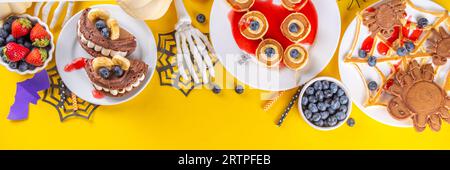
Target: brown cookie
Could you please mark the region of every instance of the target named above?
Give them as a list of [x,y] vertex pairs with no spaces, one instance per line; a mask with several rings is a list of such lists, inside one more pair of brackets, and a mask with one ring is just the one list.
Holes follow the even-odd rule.
[[98,70],[94,70],[93,58],[85,64],[85,69],[90,80],[95,88],[106,95],[113,97],[119,97],[127,94],[141,86],[144,80],[147,75],[148,69],[148,65],[142,61],[133,59],[130,59],[130,65],[128,70],[124,70],[123,76],[117,77],[112,75],[106,79],[99,75]]
[[281,0],[283,7],[284,7],[289,10],[292,11],[296,11],[300,10],[307,4],[308,0]]
[[450,58],[450,35],[443,27],[439,27],[439,31],[432,29],[432,35],[428,40],[428,42],[427,51],[432,54],[433,65],[434,64],[439,66],[447,63],[448,58]]
[[431,64],[419,65],[417,61],[413,60],[409,64],[406,70],[397,72],[394,79],[394,84],[386,91],[394,96],[390,101],[387,108],[389,113],[395,118],[402,120],[410,117],[413,119],[414,125],[417,131],[423,131],[428,124],[433,131],[440,131],[441,118],[447,121],[450,121],[450,116],[449,112],[450,106],[450,98],[443,89],[434,80],[434,70]]
[[363,24],[368,27],[373,37],[374,36],[379,33],[385,40],[391,37],[395,30],[395,27],[403,25],[401,21],[404,17],[406,6],[406,1],[402,0],[386,0],[372,8],[364,10],[362,14]]
[[298,70],[302,68],[307,64],[309,55],[307,50],[300,45],[298,44],[293,44],[286,48],[284,54],[283,59],[283,63],[289,68],[293,70]]
[[297,43],[303,40],[308,36],[311,31],[311,27],[310,23],[308,19],[304,14],[300,13],[292,13],[284,19],[283,23],[281,25],[281,30],[283,34],[283,35],[291,41]]
[[240,12],[246,11],[250,9],[253,5],[255,1],[256,0],[226,0],[229,5],[233,8],[233,10]]
[[94,57],[103,56],[110,56],[119,55],[125,57],[130,55],[133,53],[137,46],[136,38],[130,33],[124,29],[120,27],[120,35],[118,39],[114,40],[103,36],[101,32],[97,29],[94,22],[88,19],[88,15],[92,8],[88,8],[83,11],[81,16],[78,22],[77,31],[78,39],[80,44],[88,53]]
[[253,40],[262,39],[267,32],[269,27],[268,22],[265,16],[261,12],[257,11],[250,11],[243,15],[240,20],[239,24],[239,28],[242,35],[248,39]]
[[262,41],[261,41],[256,51],[256,55],[259,61],[268,67],[273,67],[279,64],[281,60],[283,53],[283,49],[280,43],[275,40],[271,39],[266,39]]

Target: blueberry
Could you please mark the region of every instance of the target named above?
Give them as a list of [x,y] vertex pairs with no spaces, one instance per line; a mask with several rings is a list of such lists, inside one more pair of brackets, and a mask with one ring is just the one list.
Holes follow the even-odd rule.
[[418,18],[418,23],[417,23],[419,28],[423,28],[427,26],[429,23],[428,19],[424,18],[420,18],[419,20]]
[[342,105],[346,105],[347,104],[349,100],[347,96],[341,96],[339,99],[340,104]]
[[16,40],[12,35],[11,33],[6,39],[6,43],[13,42],[17,41]]
[[333,95],[332,91],[330,90],[325,90],[324,92],[325,98],[331,98]]
[[50,51],[53,47],[51,45],[48,45],[48,46],[44,48],[48,51]]
[[24,71],[28,70],[28,64],[26,62],[20,61],[22,62],[19,62],[18,66],[18,70],[21,72],[26,72]]
[[26,40],[22,37],[21,37],[17,39],[17,43],[21,45],[24,45],[25,41]]
[[404,45],[405,47],[408,52],[412,52],[415,48],[415,44],[412,42],[408,41],[407,43],[406,41]]
[[318,120],[320,121],[316,121],[313,123],[317,126],[322,127],[324,126],[324,121],[322,120]]
[[310,88],[309,86],[306,90],[306,94],[311,95],[313,95],[315,92],[314,88],[310,86]]
[[331,106],[331,104],[332,100],[329,98],[327,99],[326,99],[324,103],[327,108]]
[[310,103],[308,106],[308,110],[309,110],[314,113],[317,113],[318,111],[317,105],[313,103]]
[[28,70],[35,70],[36,66],[29,64],[28,65]]
[[95,25],[98,30],[102,30],[102,29],[107,27],[106,22],[103,20],[97,20],[95,24]]
[[374,91],[378,89],[378,84],[374,81],[370,81],[368,84],[368,86],[369,90]]
[[196,17],[197,22],[201,23],[205,23],[206,19],[205,15],[203,14],[198,14]]
[[312,116],[311,121],[315,121],[314,122],[321,120],[321,116],[320,113],[314,113]]
[[331,107],[334,111],[335,110],[339,109],[341,104],[340,104],[339,100],[333,100],[331,103]]
[[294,33],[298,33],[299,31],[299,25],[295,23],[293,23],[289,25],[289,31]]
[[315,93],[315,97],[319,100],[317,101],[323,101],[325,96],[323,92],[324,91],[318,91]]
[[361,49],[361,50],[358,51],[358,56],[361,58],[366,58],[367,56],[367,52],[366,51]]
[[330,126],[327,121],[327,119],[323,119],[322,122],[323,120],[323,125],[320,127],[330,127]]
[[306,96],[302,97],[302,98],[301,102],[303,106],[306,106],[309,102],[308,98],[309,97]]
[[7,33],[4,29],[0,29],[0,38],[6,39],[7,35],[8,37],[8,31]]
[[31,50],[33,47],[31,42],[27,41],[25,41],[24,46],[25,47]]
[[7,33],[11,33],[11,24],[9,23],[5,23],[3,26],[3,30],[7,32]]
[[238,94],[242,94],[244,91],[244,87],[241,85],[237,85],[235,88],[235,92]]
[[266,56],[269,57],[269,58],[274,56],[275,54],[275,49],[271,47],[267,48],[266,48],[264,52],[265,52]]
[[320,112],[321,118],[321,119],[325,119],[324,120],[328,118],[330,114],[328,113],[330,112],[324,111],[322,112]]
[[347,113],[348,109],[347,106],[343,105],[341,105],[341,107],[339,109],[340,113],[341,112]]
[[106,28],[101,29],[101,33],[103,37],[108,38],[110,37],[110,33],[109,29],[105,27]]
[[1,58],[4,63],[9,64],[10,62],[7,57],[2,54],[1,53]]
[[310,95],[312,96],[308,96],[308,99],[310,103],[317,103],[318,100],[317,99],[314,95]]
[[18,65],[18,63],[16,62],[10,62],[9,65],[10,68],[13,69],[17,69]]
[[[326,110],[331,114],[335,114],[336,112],[336,110],[331,107],[330,107]],[[330,106],[331,106],[331,105],[330,104]]]
[[318,109],[321,111],[326,111],[327,109],[326,104],[322,102],[319,102],[317,105]]
[[332,100],[339,100],[340,96],[339,97],[336,93],[334,96],[333,94]]
[[316,82],[315,82],[313,86],[315,90],[322,90],[322,83],[318,81]]
[[374,56],[370,56],[368,59],[368,65],[372,67],[374,67],[375,66],[377,62],[377,58]]
[[331,116],[329,117],[328,117],[327,121],[328,125],[332,127],[336,125],[338,121],[336,117],[335,116]]
[[5,23],[10,24],[14,23],[12,22],[14,21],[19,18],[16,16],[11,16],[9,17],[8,17]]
[[6,40],[4,38],[0,38],[0,46],[4,46],[6,44]]
[[250,29],[254,31],[258,30],[260,27],[260,23],[258,21],[254,20],[253,19],[250,23]]
[[336,83],[331,83],[330,85],[330,89],[333,94],[337,92],[338,91],[338,87]]
[[347,125],[351,127],[353,127],[355,124],[355,120],[353,118],[349,118],[347,121]]
[[397,50],[397,55],[400,56],[406,56],[408,52],[408,50],[407,49],[403,47],[399,47]]
[[105,67],[101,67],[100,69],[99,67],[98,73],[102,78],[107,79],[110,77],[110,70],[109,70]]
[[337,96],[343,96],[345,93],[346,92],[342,89],[340,87],[337,92]]
[[329,88],[330,82],[325,80],[323,81],[322,82],[322,89],[325,90]]
[[214,85],[212,89],[213,93],[218,94],[221,92],[221,88],[217,85]]
[[336,113],[335,117],[336,115],[336,117],[339,121],[343,121],[346,117],[346,114],[343,112],[340,112]]
[[297,59],[298,58],[300,54],[298,50],[296,49],[294,49],[290,51],[290,57],[295,58],[293,59]]
[[115,65],[117,66],[113,66],[112,69],[112,71],[114,75],[114,76],[119,77],[120,77],[124,74],[124,70],[119,66]]
[[312,117],[312,112],[309,110],[305,110],[304,113],[306,119],[310,120]]

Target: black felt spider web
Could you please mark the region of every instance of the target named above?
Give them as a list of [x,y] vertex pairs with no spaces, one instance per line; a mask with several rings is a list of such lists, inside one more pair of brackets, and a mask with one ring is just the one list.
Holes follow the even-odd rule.
[[51,105],[56,109],[60,117],[60,121],[62,122],[67,119],[71,117],[80,117],[89,120],[93,113],[99,106],[92,104],[81,99],[77,97],[76,100],[78,109],[76,111],[73,107],[74,102],[71,97],[71,92],[67,87],[62,81],[55,66],[47,71],[49,75],[50,83],[50,88],[45,91],[42,101]]
[[[192,92],[195,87],[202,85],[202,83],[195,84],[191,79],[185,80],[182,78],[178,70],[176,60],[176,50],[175,31],[163,34],[158,34],[158,58],[157,63],[156,70],[159,76],[161,86],[170,86],[180,90],[186,97]],[[217,62],[217,58],[213,57],[212,60],[214,66]],[[209,34],[206,35],[209,37]],[[194,61],[194,59],[191,60]]]

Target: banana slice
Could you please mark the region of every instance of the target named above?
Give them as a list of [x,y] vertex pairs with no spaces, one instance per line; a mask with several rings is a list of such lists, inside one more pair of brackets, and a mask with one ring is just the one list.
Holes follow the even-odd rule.
[[130,62],[127,58],[117,55],[115,55],[112,59],[112,63],[113,61],[114,65],[116,65],[120,66],[123,70],[127,71],[130,67]]
[[118,20],[112,19],[111,18],[107,20],[107,25],[111,32],[110,39],[113,40],[117,40],[120,36],[120,27],[117,21]]
[[95,22],[97,19],[101,19],[106,21],[107,20],[110,18],[110,14],[106,10],[99,8],[93,8],[95,9],[91,9],[88,14],[88,19],[93,22]]
[[112,60],[110,58],[104,57],[95,57],[97,58],[93,59],[92,64],[94,70],[96,71],[100,68],[103,67],[107,67],[105,68],[111,69],[114,64]]

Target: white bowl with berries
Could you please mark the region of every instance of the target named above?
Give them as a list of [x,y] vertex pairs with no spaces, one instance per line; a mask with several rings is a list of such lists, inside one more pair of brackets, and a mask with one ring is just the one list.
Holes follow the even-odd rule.
[[351,113],[351,109],[352,105],[351,101],[348,96],[349,96],[348,90],[345,87],[341,82],[333,78],[329,77],[318,77],[308,82],[303,88],[300,93],[298,105],[300,114],[308,124],[316,129],[326,131],[333,130],[339,127],[345,123],[349,117]]
[[52,59],[54,50],[53,36],[46,23],[42,22],[39,18],[24,14],[22,15],[13,15],[8,17],[3,20],[0,26],[0,64],[6,67],[9,71],[18,73],[19,75],[34,74],[44,69]]

